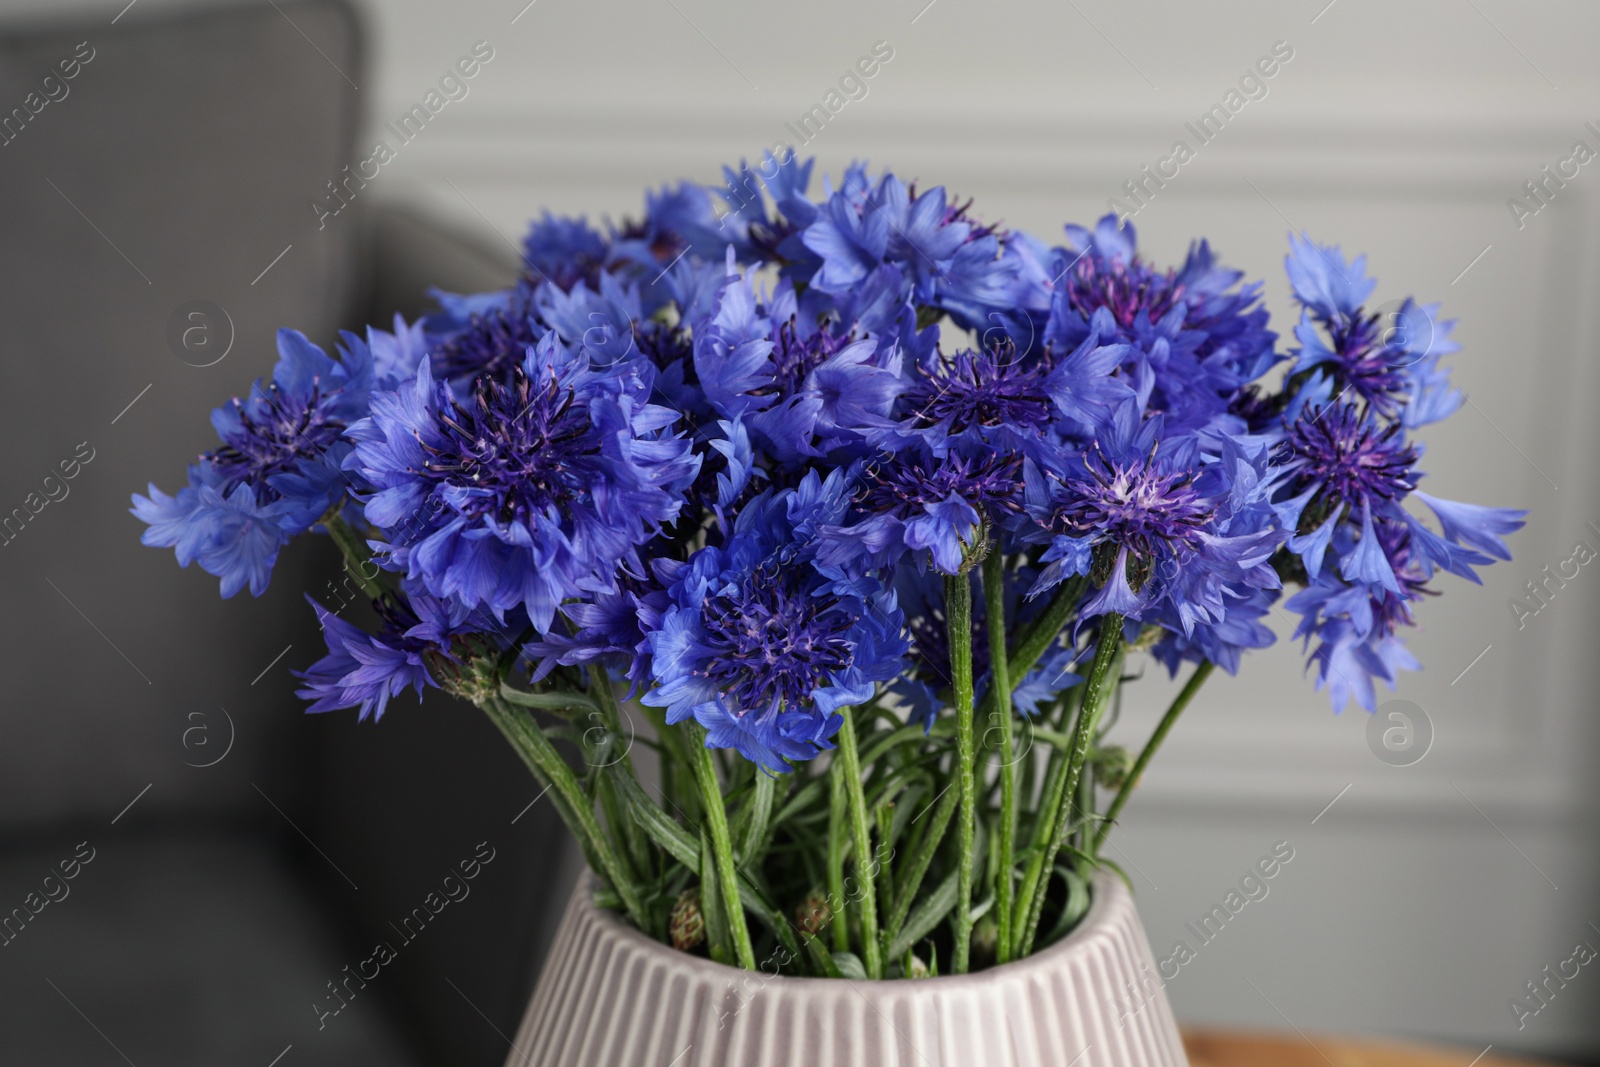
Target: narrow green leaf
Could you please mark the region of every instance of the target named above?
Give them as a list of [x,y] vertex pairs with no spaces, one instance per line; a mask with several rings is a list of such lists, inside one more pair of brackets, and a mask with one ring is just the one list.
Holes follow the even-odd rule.
[[735,850],[736,862],[742,865],[754,861],[767,835],[773,808],[777,785],[777,776],[757,767],[751,793],[741,814]]
[[1067,898],[1063,910],[1049,936],[1045,939],[1047,943],[1052,943],[1070,931],[1088,911],[1091,901],[1090,893],[1087,882],[1078,873],[1063,865],[1058,865],[1056,869],[1066,882],[1068,890]]
[[[734,964],[734,952],[718,878],[703,876],[700,881],[702,911],[705,919],[708,947],[713,960],[726,964]],[[702,830],[700,837],[700,858],[697,865],[701,871],[714,871],[713,848],[708,834]]]
[[864,965],[859,957],[855,953],[847,951],[833,954],[833,960],[839,977],[856,980],[866,980],[868,976]]
[[959,871],[953,869],[947,877],[912,910],[905,923],[889,947],[888,955],[892,957],[900,955],[933,930],[950,912],[956,905]]
[[824,977],[833,978],[845,977],[821,937],[809,934],[804,936],[804,946],[817,971]]
[[681,864],[698,874],[700,870],[700,847],[693,834],[671,818],[645,794],[642,788],[632,776],[618,775],[616,779],[621,797],[638,823],[652,839]]
[[599,711],[599,706],[586,695],[578,692],[530,692],[516,689],[508,682],[501,682],[500,695],[512,704],[568,715],[579,712]]

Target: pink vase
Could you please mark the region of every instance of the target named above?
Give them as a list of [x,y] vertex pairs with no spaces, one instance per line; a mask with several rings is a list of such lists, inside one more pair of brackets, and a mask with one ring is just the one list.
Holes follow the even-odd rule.
[[506,1064],[511,1067],[962,1067],[1187,1067],[1187,1059],[1131,894],[1117,877],[1099,872],[1089,913],[1071,935],[1024,960],[969,975],[916,980],[865,981],[780,977],[744,971],[676,951],[649,938],[614,914],[594,907],[587,878],[575,892]]

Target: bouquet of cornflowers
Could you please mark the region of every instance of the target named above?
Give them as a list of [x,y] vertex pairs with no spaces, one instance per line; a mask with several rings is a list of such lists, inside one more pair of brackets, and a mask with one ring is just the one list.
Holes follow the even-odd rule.
[[[771,157],[727,173],[725,190],[686,184],[649,196],[643,220],[600,229],[546,214],[527,235],[523,273],[509,289],[469,296],[437,292],[437,314],[341,338],[336,357],[285,329],[272,378],[212,414],[222,445],[197,459],[177,495],[133,496],[145,539],[221,578],[223,595],[264,592],[282,544],[307,531],[331,535],[374,609],[367,629],[316,604],[329,653],[301,674],[311,712],[352,708],[375,722],[401,690],[440,687],[483,708],[547,789],[598,876],[598,899],[653,937],[747,968],[877,978],[963,971],[1028,956],[1083,917],[1105,839],[1162,740],[1210,673],[1275,640],[1262,619],[1282,602],[1334,707],[1374,707],[1374,682],[1418,666],[1398,635],[1440,569],[1476,582],[1525,513],[1440,500],[1418,491],[1416,430],[1461,406],[1439,360],[1457,348],[1432,304],[1371,311],[1364,260],[1293,237],[1286,267],[1302,315],[1283,354],[1259,295],[1199,240],[1179,269],[1157,270],[1138,256],[1132,225],[1068,226],[1062,247],[976,220],[967,204],[855,165],[813,201],[810,162]],[[1143,654],[1188,679],[1137,758],[1104,740],[1130,659]],[[642,786],[624,723],[648,718],[660,788]],[[1404,505],[1413,496],[1433,514],[1437,530]]]

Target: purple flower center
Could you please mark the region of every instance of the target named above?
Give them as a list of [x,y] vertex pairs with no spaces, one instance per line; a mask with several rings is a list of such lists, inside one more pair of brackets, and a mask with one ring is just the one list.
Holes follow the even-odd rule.
[[323,394],[320,379],[315,379],[307,396],[287,395],[273,382],[253,394],[248,404],[235,397],[231,402],[239,426],[222,435],[223,445],[204,457],[225,477],[224,495],[243,482],[254,486],[262,503],[278,497],[265,480],[274,475],[294,470],[297,460],[315,458],[338,440],[346,425],[330,411],[338,396]]
[[924,429],[946,423],[950,435],[957,435],[975,427],[990,429],[1001,427],[1030,428],[1048,425],[1052,415],[1051,401],[1043,387],[1039,364],[1021,365],[1010,343],[983,353],[962,352],[932,372],[925,371],[907,395],[911,406],[910,423]]
[[828,359],[855,339],[853,334],[842,338],[835,337],[824,329],[820,329],[804,340],[799,339],[793,316],[789,321],[780,326],[770,358],[773,366],[773,388],[780,396],[789,396],[798,391],[809,374]]
[[524,360],[528,346],[538,343],[543,331],[532,319],[531,294],[519,286],[513,293],[506,307],[496,309],[484,315],[473,315],[465,330],[432,353],[432,369],[436,378],[454,380],[469,379],[479,374],[501,375]]
[[1212,510],[1194,488],[1190,472],[1162,472],[1150,458],[1117,464],[1098,452],[1085,458],[1089,477],[1069,479],[1065,484],[1073,500],[1056,514],[1059,531],[1075,537],[1090,536],[1097,543],[1108,541],[1127,548],[1137,559],[1148,560],[1167,553],[1174,555],[1199,548],[1202,529],[1211,517]]
[[[991,234],[1006,236],[1005,231],[997,224],[982,224],[970,214],[975,198],[969,197],[965,202],[959,203],[953,197],[947,204],[940,225],[965,224],[971,228],[967,238],[968,242],[975,241]],[[908,188],[908,198],[914,202],[917,198],[917,185],[914,181]]]
[[693,337],[687,329],[643,322],[635,322],[633,326],[634,342],[638,349],[653,365],[664,368],[680,362],[684,368],[686,379],[693,380],[694,375],[693,356]]
[[1359,507],[1374,500],[1394,500],[1414,489],[1411,470],[1419,455],[1415,447],[1404,441],[1402,425],[1395,423],[1383,428],[1360,416],[1352,405],[1319,408],[1302,416],[1292,426],[1284,446],[1287,457],[1302,461],[1300,486],[1321,485],[1321,496]]
[[1184,287],[1176,283],[1173,271],[1158,274],[1136,258],[1130,265],[1119,261],[1103,262],[1096,254],[1082,256],[1072,271],[1066,285],[1066,294],[1069,305],[1087,320],[1100,307],[1106,308],[1124,329],[1131,329],[1140,311],[1146,312],[1152,323],[1158,321],[1184,299]]
[[792,235],[798,232],[802,229],[789,220],[780,216],[771,222],[757,221],[751,223],[748,229],[748,239],[758,258],[772,263],[782,263],[786,260],[778,248]]
[[436,440],[420,442],[429,458],[417,476],[469,493],[453,503],[461,514],[473,517],[492,514],[502,523],[548,513],[586,495],[592,482],[600,445],[585,408],[573,404],[573,390],[554,377],[537,383],[519,366],[512,368],[509,383],[486,376],[477,378],[470,407],[458,403],[445,383],[435,385],[442,410]]
[[799,588],[792,567],[773,573],[758,570],[732,591],[708,596],[702,607],[702,623],[712,655],[699,673],[722,684],[732,706],[763,715],[785,708],[795,711],[812,705],[816,689],[832,684],[832,675],[850,666],[855,645],[848,634],[860,616],[839,599]]
[[1414,359],[1387,342],[1380,332],[1380,315],[1375,314],[1367,318],[1327,323],[1336,356],[1336,366],[1340,382],[1366,401],[1378,414],[1392,418],[1398,414],[1399,408],[1396,398],[1405,391],[1409,380],[1403,368]]
[[923,506],[944,501],[953,493],[974,506],[983,506],[992,512],[1018,513],[1021,457],[1014,453],[989,453],[977,459],[956,455],[925,465],[922,461],[899,456],[884,464],[870,466],[863,473],[863,488],[857,502],[867,512],[892,514],[903,519],[919,512]]

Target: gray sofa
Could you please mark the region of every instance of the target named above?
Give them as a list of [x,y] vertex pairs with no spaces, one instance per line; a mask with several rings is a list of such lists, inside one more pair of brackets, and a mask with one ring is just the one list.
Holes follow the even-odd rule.
[[[152,480],[171,492],[192,456],[214,444],[206,413],[272,369],[275,329],[291,325],[330,346],[337,330],[420,310],[426,284],[462,290],[503,284],[515,269],[503,250],[477,246],[412,215],[361,202],[322,225],[307,205],[356,155],[362,35],[352,10],[340,3],[283,1],[200,11],[128,11],[122,18],[0,26],[0,455],[0,971],[0,1064],[497,1064],[503,1060],[575,867],[558,822],[519,763],[480,714],[444,701],[396,700],[381,724],[303,714],[290,670],[314,661],[321,643],[304,595],[326,595],[339,567],[328,543],[302,542],[283,555],[266,596],[220,601],[216,579],[138,543],[142,525],[127,513],[129,494]],[[459,863],[488,855],[464,894],[424,924],[407,918]],[[370,981],[353,976],[382,940],[395,955]]]

